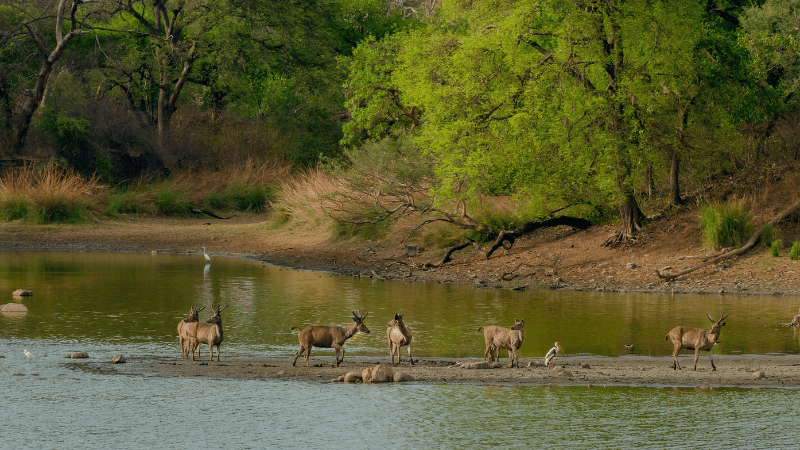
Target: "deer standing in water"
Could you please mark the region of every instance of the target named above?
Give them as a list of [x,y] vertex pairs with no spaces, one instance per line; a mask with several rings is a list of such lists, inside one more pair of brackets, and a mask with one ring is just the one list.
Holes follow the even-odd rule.
[[[304,357],[307,368],[309,366],[309,359],[312,347],[329,348],[334,348],[336,365],[338,367],[343,360],[345,351],[343,346],[345,342],[358,332],[366,333],[370,333],[370,331],[363,322],[368,313],[362,315],[360,309],[357,315],[354,311],[352,319],[354,323],[347,327],[314,325],[303,328],[292,326],[292,330],[296,329],[300,330],[298,337],[300,348],[294,356],[292,366],[296,364],[297,359],[301,354],[305,353]],[[341,352],[341,360],[339,357]]]

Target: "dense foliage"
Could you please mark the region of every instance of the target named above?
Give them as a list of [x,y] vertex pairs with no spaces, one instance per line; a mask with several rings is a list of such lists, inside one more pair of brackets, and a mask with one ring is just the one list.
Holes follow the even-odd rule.
[[[249,160],[310,167],[325,159],[362,194],[373,188],[364,184],[372,178],[380,195],[407,195],[386,184],[419,172],[427,174],[410,184],[433,212],[449,202],[460,206],[463,217],[481,196],[505,196],[526,207],[525,220],[571,206],[592,218],[621,217],[623,239],[632,236],[642,223],[641,203],[656,196],[676,205],[684,201],[681,185],[704,182],[767,158],[799,158],[796,121],[800,91],[800,8],[795,0],[518,0],[477,2],[468,0],[322,0],[276,1],[119,0],[111,3],[4,1],[0,6],[0,116],[7,156],[56,155],[80,172],[106,182],[128,181],[143,173],[160,174],[187,167],[216,168]],[[264,198],[264,192],[232,196],[248,197]],[[370,168],[381,172],[379,178],[366,176]]]

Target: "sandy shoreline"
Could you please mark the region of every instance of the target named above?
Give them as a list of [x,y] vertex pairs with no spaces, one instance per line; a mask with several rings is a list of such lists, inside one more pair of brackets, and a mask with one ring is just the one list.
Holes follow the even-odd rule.
[[[712,371],[708,359],[702,354],[696,371],[692,370],[693,355],[683,354],[679,360],[684,370],[672,370],[670,357],[643,357],[637,356],[611,357],[563,357],[558,359],[559,374],[551,376],[548,368],[536,364],[540,359],[520,358],[520,368],[472,369],[459,368],[454,364],[459,361],[479,362],[483,359],[419,358],[412,367],[407,361],[392,367],[384,357],[348,357],[337,369],[331,357],[313,357],[309,368],[299,363],[295,368],[291,364],[291,358],[252,357],[243,355],[227,356],[223,355],[221,361],[198,360],[194,362],[183,358],[146,355],[129,357],[125,365],[91,361],[75,363],[85,370],[128,375],[227,379],[304,381],[328,383],[349,372],[358,372],[380,364],[410,376],[415,383],[437,383],[491,385],[634,386],[715,388],[719,387],[776,388],[800,388],[800,356],[751,355],[743,356],[714,356],[717,371]],[[764,378],[754,378],[756,371],[764,372]],[[508,360],[502,357],[501,362],[506,365]]]

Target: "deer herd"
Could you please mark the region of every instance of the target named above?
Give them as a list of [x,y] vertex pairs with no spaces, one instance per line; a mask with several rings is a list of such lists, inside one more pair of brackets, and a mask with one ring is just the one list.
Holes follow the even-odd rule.
[[[358,332],[371,333],[364,322],[369,313],[352,311],[352,324],[346,327],[336,326],[311,325],[301,329],[297,326],[291,326],[291,330],[299,330],[298,337],[300,348],[295,354],[292,363],[294,367],[299,356],[303,355],[307,368],[312,347],[335,349],[335,361],[337,368],[343,360],[345,352],[344,343]],[[209,360],[213,360],[215,347],[218,361],[220,357],[220,348],[224,335],[221,313],[226,307],[218,304],[216,308],[212,307],[213,314],[204,322],[199,322],[199,314],[205,307],[199,308],[195,305],[191,307],[189,315],[180,322],[177,327],[182,356],[195,360],[195,352],[200,358],[200,346],[205,343],[209,349]],[[705,350],[711,363],[712,371],[716,370],[712,356],[712,348],[719,340],[721,328],[725,323],[726,314],[716,321],[709,315],[706,315],[711,324],[711,329],[676,326],[664,337],[673,343],[673,370],[681,370],[677,357],[681,349],[694,350],[694,370],[696,370],[700,351]],[[519,367],[517,351],[522,345],[525,333],[524,320],[514,318],[515,324],[509,328],[492,325],[479,327],[477,331],[483,331],[485,345],[484,359],[491,363],[499,360],[499,349],[508,350],[509,363],[508,367]],[[386,334],[392,365],[396,365],[393,357],[397,354],[397,365],[401,360],[401,347],[407,347],[407,353],[410,364],[414,365],[411,350],[412,332],[403,319],[403,314],[395,313],[394,318],[386,324]],[[554,358],[558,351],[564,352],[557,341],[545,357],[545,366],[555,367]]]

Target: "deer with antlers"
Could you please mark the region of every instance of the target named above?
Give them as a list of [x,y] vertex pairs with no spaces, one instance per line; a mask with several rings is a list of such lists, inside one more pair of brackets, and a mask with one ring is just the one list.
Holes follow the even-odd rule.
[[724,315],[716,322],[708,313],[707,316],[711,323],[711,331],[701,328],[696,328],[677,326],[666,335],[665,340],[671,340],[674,348],[673,357],[673,370],[680,370],[681,368],[677,358],[678,353],[683,349],[694,350],[695,354],[694,363],[694,370],[696,370],[700,350],[706,350],[712,366],[712,371],[716,370],[712,356],[712,348],[719,338],[721,327],[725,325],[723,321],[728,315]]
[[229,306],[222,307],[220,302],[215,309],[212,304],[213,315],[204,322],[196,322],[185,325],[186,334],[190,336],[194,334],[194,340],[190,340],[192,360],[195,360],[194,354],[196,349],[199,358],[200,352],[200,344],[206,344],[209,346],[210,360],[213,360],[215,346],[217,350],[217,359],[219,362],[220,354],[220,346],[224,337],[224,330],[220,313]]
[[[347,327],[314,325],[303,328],[292,326],[292,330],[296,329],[300,330],[298,337],[300,348],[294,356],[292,365],[294,366],[298,357],[305,352],[304,358],[307,367],[309,367],[309,359],[312,347],[329,348],[334,348],[335,352],[336,367],[343,361],[345,352],[343,346],[345,342],[358,332],[367,333],[371,333],[364,323],[364,319],[367,317],[368,313],[362,314],[360,309],[357,315],[354,311],[352,319],[354,323]],[[341,360],[339,357],[341,352]]]

